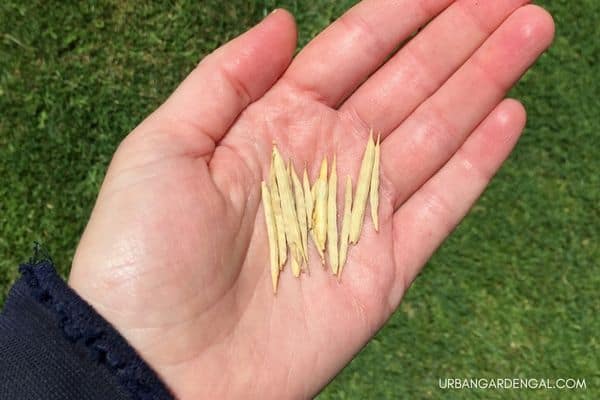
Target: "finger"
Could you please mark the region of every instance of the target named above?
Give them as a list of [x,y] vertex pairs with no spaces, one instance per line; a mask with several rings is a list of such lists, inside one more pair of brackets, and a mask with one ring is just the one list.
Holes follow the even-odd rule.
[[346,97],[378,67],[401,42],[450,4],[452,0],[366,0],[357,4],[308,44],[296,58],[284,76],[284,80],[303,91],[308,93],[329,106],[335,106]]
[[[536,6],[525,6],[514,12],[465,64],[433,95],[413,112],[398,128],[394,130],[382,144],[382,172],[388,181],[390,191],[396,207],[400,204],[448,160],[473,130],[491,111],[505,95],[507,91],[550,44],[553,38],[554,28],[551,16],[544,10]],[[410,171],[410,173],[397,173],[397,171]]]
[[221,138],[242,110],[265,93],[283,73],[292,59],[296,44],[296,31],[293,17],[285,10],[276,10],[256,26],[218,49],[203,59],[168,99],[145,123],[160,124],[168,128],[171,124],[186,128],[181,131],[197,137],[198,133],[206,135],[210,140],[212,145]]
[[385,136],[396,127],[422,102],[438,89],[469,57],[506,18],[517,8],[528,2],[527,0],[488,1],[458,0],[437,17],[360,87],[340,108],[341,112],[347,114],[352,121],[358,124],[358,129],[365,130],[371,128]]
[[514,147],[525,125],[526,115],[523,106],[515,100],[505,100],[488,116],[443,168],[428,181],[394,214],[393,221],[395,263],[398,269],[397,274],[401,278],[392,292],[391,304],[397,305],[402,295],[435,250],[449,234],[465,215]]

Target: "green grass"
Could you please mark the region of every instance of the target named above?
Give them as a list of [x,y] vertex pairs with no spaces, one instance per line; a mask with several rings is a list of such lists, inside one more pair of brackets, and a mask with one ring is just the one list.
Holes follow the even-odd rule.
[[[543,0],[557,20],[556,44],[512,92],[528,107],[529,123],[519,146],[470,215],[432,259],[386,327],[321,394],[322,399],[371,398],[437,398],[443,395],[458,399],[483,398],[600,398],[600,99],[600,24],[600,3],[596,0]],[[132,1],[76,2],[27,2],[8,0],[0,2],[0,256],[0,305],[16,275],[16,266],[29,257],[34,239],[44,243],[66,276],[76,245],[90,212],[106,168],[117,144],[143,117],[160,104],[201,57],[259,20],[278,4],[297,15],[301,46],[348,7],[351,1],[192,1],[140,6]],[[439,377],[507,377],[586,377],[587,391],[442,391],[436,387]]]

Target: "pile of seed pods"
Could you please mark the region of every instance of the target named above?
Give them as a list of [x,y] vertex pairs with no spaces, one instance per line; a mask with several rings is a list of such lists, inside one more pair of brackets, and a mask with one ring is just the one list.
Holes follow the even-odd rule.
[[276,146],[273,147],[269,180],[268,185],[264,180],[261,184],[262,199],[268,236],[271,274],[274,294],[276,293],[280,273],[284,268],[288,259],[288,249],[292,273],[296,278],[304,271],[308,271],[308,239],[310,235],[323,264],[328,263],[333,274],[340,277],[347,258],[349,244],[357,244],[361,234],[367,202],[369,199],[372,219],[376,231],[378,231],[380,139],[375,142],[371,131],[364,153],[354,196],[351,176],[347,176],[345,182],[344,207],[340,234],[338,236],[337,189],[338,183],[336,165],[336,158],[334,154],[329,172],[327,156],[322,160],[319,175],[312,186],[305,167],[301,181],[290,161],[286,164]]

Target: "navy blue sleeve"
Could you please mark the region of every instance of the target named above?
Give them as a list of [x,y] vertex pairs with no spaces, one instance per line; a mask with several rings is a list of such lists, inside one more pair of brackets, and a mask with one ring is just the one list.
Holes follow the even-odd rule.
[[173,399],[170,393],[152,370],[118,332],[68,286],[57,274],[51,261],[47,258],[20,265],[21,276],[11,289],[0,317],[0,399],[23,400],[72,400],[154,400]]

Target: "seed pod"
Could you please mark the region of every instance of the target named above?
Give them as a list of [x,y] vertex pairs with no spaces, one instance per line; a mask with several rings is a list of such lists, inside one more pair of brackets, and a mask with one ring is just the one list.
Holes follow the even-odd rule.
[[[300,228],[300,221],[298,217],[297,207],[292,176],[293,167],[289,159],[286,172],[287,172],[288,183],[291,193],[291,198],[292,202],[291,207],[294,210],[299,232],[299,242],[294,244],[290,247],[292,255],[292,272],[296,271],[301,271],[305,258],[304,250],[304,246],[302,242],[302,232]],[[298,275],[294,274],[297,278],[300,272],[298,272]]]
[[304,260],[308,263],[307,241],[308,237],[307,215],[306,210],[303,190],[302,185],[298,176],[292,166],[291,170],[292,176],[292,184],[294,191],[295,202],[301,237],[303,256]]
[[277,231],[276,232],[275,218],[273,212],[272,202],[270,193],[264,180],[261,184],[262,199],[265,217],[270,253],[270,268],[272,280],[273,292],[277,293],[277,288],[279,273],[278,254]]
[[[321,253],[325,250],[325,246],[327,235],[327,198],[328,194],[327,181],[327,159],[324,158],[321,165],[320,174],[315,185],[315,205],[313,223],[315,234],[316,244]],[[323,265],[325,260],[323,256],[321,256]]]
[[316,211],[316,190],[318,179],[316,180],[312,186],[311,186],[307,175],[306,179],[306,183],[310,189],[304,193],[310,193],[310,198],[312,205],[312,209],[309,214],[307,209],[307,214],[309,222],[311,228],[309,232],[312,240],[323,263],[324,258],[324,254],[323,249],[321,249],[318,242],[316,238],[315,227],[315,222],[314,224],[316,214],[315,209]]
[[274,156],[273,160],[277,184],[280,196],[287,242],[290,244],[290,251],[292,256],[299,265],[302,261],[302,246],[300,232],[297,215],[294,203],[294,197],[291,188],[289,176],[282,158],[276,147],[273,150]]
[[[292,177],[291,173],[292,169],[292,167],[291,160],[288,160],[288,163],[286,169],[286,174],[288,181],[288,185],[290,189],[291,195],[291,207],[296,213],[296,217],[297,215],[297,209],[294,191]],[[301,257],[299,261],[301,262],[303,255],[301,255]],[[300,251],[302,251],[302,248],[300,248]],[[298,223],[299,225],[299,221],[297,221]],[[296,253],[291,253],[294,254]]]
[[374,155],[374,144],[371,130],[364,154],[359,174],[352,212],[350,231],[350,243],[354,244],[358,242],[362,228],[367,201],[369,193],[369,189],[373,167]]
[[310,182],[308,176],[307,171],[305,166],[303,177],[303,187],[305,203],[307,220],[308,228],[312,229],[313,225],[312,224],[312,220],[314,204],[313,199]]
[[311,229],[310,231],[310,235],[320,257],[323,263],[324,258],[324,254],[322,249],[320,247],[316,237],[315,229]]
[[338,279],[341,279],[341,274],[347,258],[347,254],[349,242],[350,226],[351,221],[352,199],[352,181],[350,176],[347,176],[346,184],[345,188],[344,207],[344,214],[342,224],[340,239],[339,264],[338,271]]
[[270,177],[271,195],[272,205],[275,221],[277,236],[279,269],[282,270],[287,260],[287,250],[285,230],[284,222],[279,191],[276,180],[274,166],[272,160],[271,164]]
[[301,272],[301,267],[296,258],[297,257],[292,257],[291,260],[292,274],[293,272],[294,277],[299,277]]
[[327,251],[329,255],[329,260],[333,275],[337,274],[339,261],[338,254],[338,244],[337,221],[337,183],[336,162],[336,158],[334,154],[328,185],[327,210]]
[[380,135],[378,135],[377,142],[374,152],[374,159],[373,168],[371,176],[370,189],[370,201],[371,215],[374,226],[375,231],[378,232],[379,228],[378,218],[379,196],[379,188],[380,154]]

